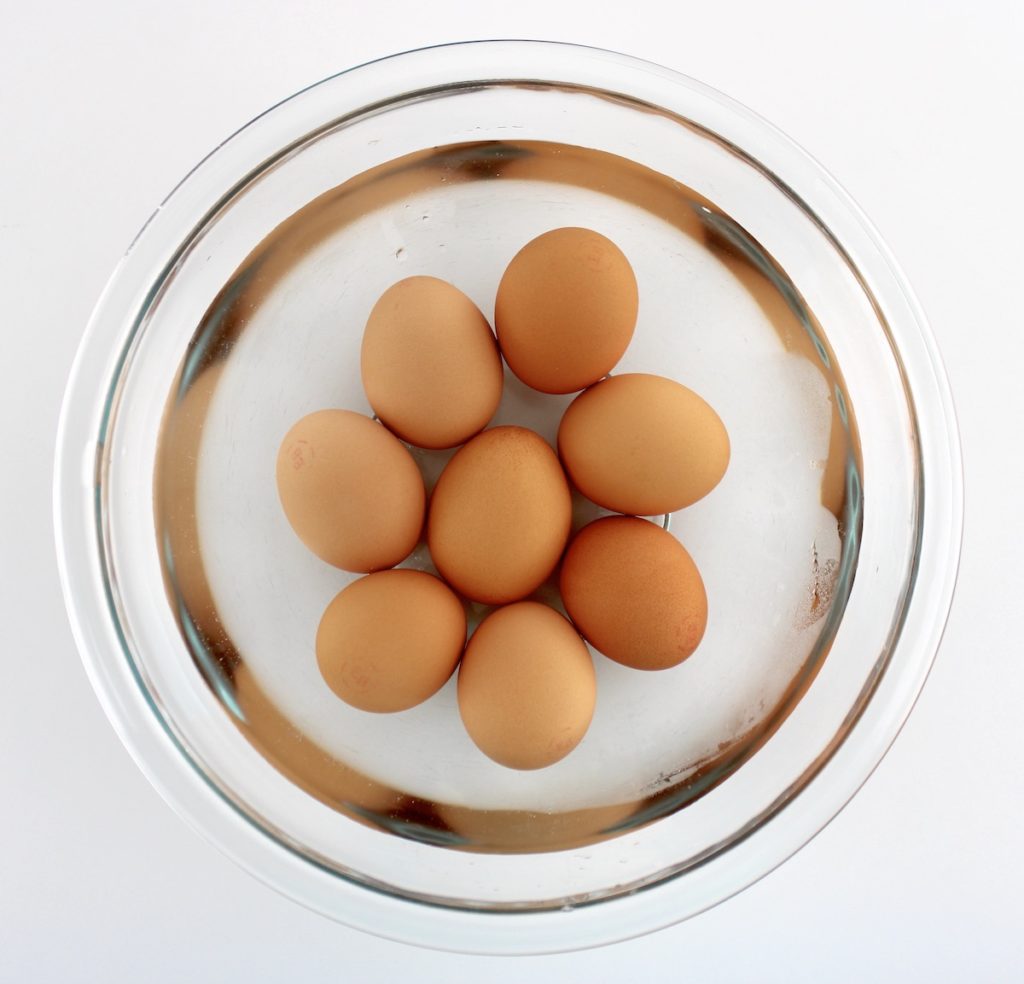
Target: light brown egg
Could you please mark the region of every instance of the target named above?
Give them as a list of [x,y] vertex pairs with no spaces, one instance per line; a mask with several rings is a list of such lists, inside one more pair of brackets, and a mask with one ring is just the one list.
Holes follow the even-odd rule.
[[417,276],[402,280],[385,291],[371,311],[364,333],[361,352],[361,374],[366,395],[377,416],[403,440],[421,447],[435,449],[453,447],[465,441],[486,426],[498,407],[502,391],[503,370],[496,341],[484,316],[466,295],[449,283],[433,277]]
[[393,712],[408,709],[426,700],[444,685],[456,667],[466,641],[466,617],[461,601],[435,576],[416,570],[392,570],[373,573],[350,584],[335,597],[324,612],[316,636],[316,653],[320,671],[331,690],[352,707],[374,712]]
[[607,509],[634,515],[654,515],[672,512],[696,502],[716,486],[729,466],[730,442],[724,424],[712,408],[696,393],[671,379],[649,374],[622,374],[603,380],[576,398],[564,414],[558,433],[559,453],[570,479],[585,496]]
[[332,409],[313,412],[297,422],[286,435],[279,450],[276,469],[278,492],[285,514],[297,535],[310,550],[332,565],[353,572],[366,572],[394,566],[410,553],[420,537],[425,507],[425,491],[422,477],[408,449],[381,425],[365,416],[345,410]]
[[592,230],[571,227],[552,230],[532,240],[512,259],[501,280],[496,298],[495,327],[501,349],[510,368],[526,384],[545,393],[567,393],[582,389],[609,373],[621,358],[632,337],[638,314],[638,291],[635,275],[626,257],[612,241]]
[[650,670],[670,668],[680,663],[692,654],[703,637],[707,621],[707,599],[702,578],[689,553],[671,534],[648,521],[632,517],[606,517],[587,525],[574,537],[564,557],[560,577],[562,600],[576,627],[595,648],[614,661],[635,669]]
[[579,743],[591,722],[596,700],[596,679],[589,650],[568,621],[554,610],[536,602],[522,602],[499,609],[487,617],[475,631],[464,654],[458,677],[458,700],[461,717],[472,740],[488,757],[509,768],[528,770],[546,767],[562,759]]
[[504,426],[484,431],[460,449],[446,466],[433,492],[427,523],[427,542],[434,562],[443,577],[457,590],[473,600],[498,605],[522,598],[538,587],[555,567],[567,540],[571,519],[571,495],[562,469],[552,449],[535,433],[522,427]]

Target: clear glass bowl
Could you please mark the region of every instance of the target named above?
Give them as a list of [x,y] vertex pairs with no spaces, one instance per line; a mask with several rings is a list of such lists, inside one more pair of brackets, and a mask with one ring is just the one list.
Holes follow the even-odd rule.
[[[935,653],[953,591],[963,517],[959,443],[948,388],[925,320],[886,248],[850,200],[822,170],[778,131],[722,95],[668,70],[606,51],[534,42],[482,42],[410,52],[334,76],[274,107],[224,143],[175,188],[131,246],[98,305],[68,385],[58,449],[54,507],[64,591],[83,659],[110,718],[149,779],[185,818],[251,872],[299,901],[350,925],[405,942],[479,952],[540,952],[607,943],[697,914],[761,877],[811,838],[851,797],[882,756],[914,703]],[[593,726],[581,746],[555,767],[526,774],[503,769],[481,756],[460,727],[451,683],[423,706],[398,715],[368,715],[339,704],[318,677],[311,643],[322,607],[352,577],[321,563],[292,536],[276,502],[272,465],[282,434],[303,413],[333,405],[368,412],[357,372],[360,332],[375,298],[398,278],[422,272],[454,281],[489,315],[503,266],[532,235],[561,224],[594,227],[618,243],[634,263],[642,298],[638,332],[618,371],[656,371],[692,386],[714,405],[730,430],[734,458],[719,490],[664,522],[695,556],[707,582],[712,620],[699,652],[677,669],[647,675],[595,656],[600,692]],[[526,423],[551,440],[567,399],[532,393],[509,376],[496,422]],[[423,452],[418,459],[429,484],[446,456]],[[405,565],[432,569],[423,547]]]

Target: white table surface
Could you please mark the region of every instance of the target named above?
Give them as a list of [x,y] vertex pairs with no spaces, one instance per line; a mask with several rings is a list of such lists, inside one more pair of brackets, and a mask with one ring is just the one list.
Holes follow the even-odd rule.
[[[1024,948],[1017,889],[1024,878],[1024,773],[1020,711],[1024,696],[1024,531],[1021,520],[1024,329],[1021,308],[1024,21],[1016,0],[722,3],[521,0],[515,3],[242,2],[106,0],[90,3],[1,1],[0,50],[0,557],[0,980],[15,982],[393,981],[551,981],[991,982],[1024,980]],[[545,37],[610,47],[663,63],[718,87],[777,123],[832,171],[879,226],[919,293],[947,362],[960,414],[967,475],[967,523],[959,589],[944,643],[921,700],[890,753],[849,807],[799,855],[743,894],[686,924],[604,950],[540,958],[477,958],[417,950],[348,930],[285,900],[234,866],[183,824],[148,785],[108,725],[79,664],[59,595],[50,518],[51,465],[58,408],[66,374],[91,308],[116,262],[154,206],[204,153],[259,111],[295,90],[351,64],[429,42],[489,36]]]

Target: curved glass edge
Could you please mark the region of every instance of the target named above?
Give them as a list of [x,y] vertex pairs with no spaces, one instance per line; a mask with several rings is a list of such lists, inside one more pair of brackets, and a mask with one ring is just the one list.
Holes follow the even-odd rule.
[[[196,829],[248,871],[295,900],[357,928],[389,938],[436,948],[483,953],[555,952],[612,942],[643,934],[697,913],[678,908],[679,885],[672,882],[600,906],[513,916],[432,909],[349,885],[313,868],[249,826],[241,831],[235,812],[196,776],[144,705],[123,661],[110,661],[101,654],[120,651],[116,628],[103,615],[99,545],[94,529],[98,435],[103,407],[83,413],[113,374],[126,320],[111,314],[135,309],[161,258],[159,231],[182,215],[188,217],[203,197],[196,187],[198,173],[212,166],[229,143],[248,159],[266,143],[258,124],[284,103],[277,104],[220,145],[179,184],[137,236],[97,304],[71,373],[59,424],[54,491],[55,528],[61,583],[77,644],[94,690],[124,744],[161,795]],[[858,268],[890,281],[886,301],[907,311],[889,319],[904,357],[917,345],[921,359],[906,358],[906,380],[917,405],[927,409],[918,415],[926,489],[919,568],[932,580],[924,597],[919,583],[910,600],[904,633],[914,644],[913,674],[885,675],[876,698],[857,727],[876,736],[872,744],[845,742],[814,780],[816,810],[787,808],[787,826],[770,821],[732,852],[730,885],[715,883],[709,867],[687,876],[706,881],[707,908],[752,883],[786,859],[819,831],[859,789],[896,737],[921,689],[941,638],[954,587],[962,533],[963,501],[962,461],[952,398],[941,361],[921,310],[887,248],[849,196],[806,154],[775,128],[719,92],[659,66],[601,50],[543,42],[474,42],[443,47],[447,76],[478,52],[532,53],[551,62],[592,58],[625,74],[646,73],[711,101],[731,115],[770,133],[780,153],[798,156],[829,209],[816,202],[814,211],[835,229],[830,213],[852,220],[874,262],[853,255]],[[431,48],[362,65],[310,87],[283,102],[293,103],[336,79],[401,60],[427,57]],[[226,178],[239,173],[219,162]]]

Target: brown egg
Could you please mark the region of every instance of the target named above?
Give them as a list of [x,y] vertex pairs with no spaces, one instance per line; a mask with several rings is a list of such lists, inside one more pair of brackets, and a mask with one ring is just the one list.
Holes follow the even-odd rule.
[[459,450],[446,466],[433,492],[427,524],[427,541],[434,562],[444,578],[466,597],[489,604],[500,604],[522,598],[538,587],[555,567],[567,540],[571,519],[571,495],[559,462],[551,448],[535,433],[522,427],[504,426],[484,431]]
[[568,393],[585,388],[611,371],[625,352],[634,332],[638,309],[638,291],[635,276],[627,259],[615,244],[595,231],[579,228],[559,228],[533,239],[512,259],[501,280],[496,298],[495,327],[500,347],[512,371],[526,384],[545,393]]
[[522,602],[499,609],[487,617],[475,631],[464,654],[458,677],[458,700],[461,717],[472,740],[488,757],[509,768],[525,770],[547,767],[563,758],[580,742],[592,719],[596,698],[596,678],[588,649],[570,623],[554,610],[536,602]]
[[324,612],[316,636],[316,651],[319,668],[330,689],[349,705],[366,711],[393,712],[412,708],[434,694],[449,679],[461,655],[466,639],[466,617],[461,601],[435,576],[416,570],[391,570],[371,574],[350,584],[335,597]]
[[725,474],[730,455],[729,437],[719,416],[699,395],[671,379],[649,374],[622,374],[605,379],[576,398],[564,414],[558,433],[559,453],[570,479],[585,496],[607,509],[634,515],[654,515],[672,512],[694,503],[714,488]]
[[296,423],[286,435],[278,454],[276,471],[279,496],[286,516],[296,533],[309,549],[332,565],[353,572],[367,572],[393,566],[406,557],[418,541],[423,523],[425,496],[424,482],[410,453],[391,433],[368,417],[346,410],[330,409],[311,413]]
[[363,337],[361,356],[361,375],[366,395],[377,416],[404,441],[426,448],[437,449],[459,445],[486,426],[498,407],[502,390],[503,371],[496,341],[484,316],[466,295],[446,281],[426,276],[416,276],[399,281],[383,293],[370,314]]
[[597,650],[618,663],[640,670],[665,669],[679,664],[693,653],[703,637],[707,620],[707,599],[701,575],[686,549],[665,530],[645,520],[629,517],[605,517],[586,526],[572,540],[563,561],[559,583],[564,604],[576,627]]

